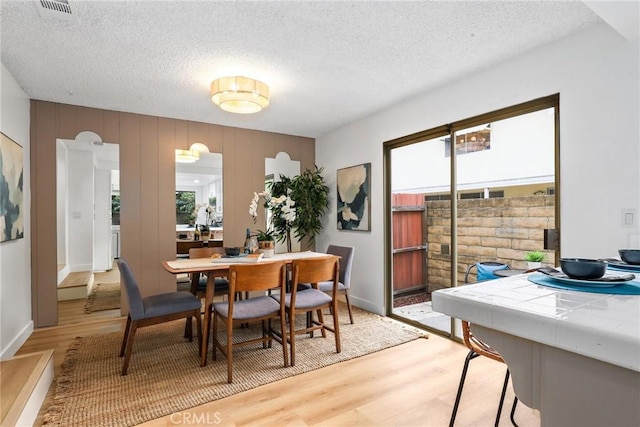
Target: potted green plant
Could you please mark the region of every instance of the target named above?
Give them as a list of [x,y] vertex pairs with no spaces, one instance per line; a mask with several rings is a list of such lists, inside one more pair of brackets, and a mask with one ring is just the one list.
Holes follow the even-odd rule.
[[541,251],[536,250],[526,253],[524,260],[528,262],[528,268],[531,269],[540,268],[543,262],[546,258],[546,254]]
[[256,235],[260,249],[273,249],[275,245],[275,240],[274,231],[272,230],[262,231],[264,230],[257,230]]
[[295,218],[291,224],[287,224],[277,215],[274,222],[275,228],[281,231],[280,235],[287,235],[293,230],[296,239],[300,241],[304,238],[308,238],[310,244],[314,244],[316,235],[320,233],[323,227],[321,219],[328,208],[329,202],[329,189],[322,175],[323,169],[316,166],[314,171],[307,169],[303,173],[292,178],[281,176],[281,181],[272,183],[271,190],[274,196],[287,195],[294,202],[295,212]]
[[275,248],[275,240],[274,231],[272,230],[262,231],[264,230],[257,230],[256,234],[256,238],[258,242],[258,253],[262,253],[265,258],[269,258],[273,255]]

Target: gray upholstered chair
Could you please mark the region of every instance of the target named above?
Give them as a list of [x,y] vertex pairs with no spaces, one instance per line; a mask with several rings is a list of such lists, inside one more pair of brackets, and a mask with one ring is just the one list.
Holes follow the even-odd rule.
[[[338,286],[338,292],[344,293],[349,315],[350,323],[354,323],[351,304],[349,298],[349,293],[351,273],[354,253],[355,248],[351,246],[345,246],[329,245],[325,253],[340,256],[340,270]],[[317,288],[324,292],[331,293],[333,284],[331,281],[319,282]],[[306,284],[301,284],[300,289],[310,288],[310,285]]]
[[[195,317],[198,331],[198,341],[201,342],[202,336],[202,329],[200,312],[201,308],[201,301],[189,292],[174,292],[159,294],[142,298],[138,284],[129,266],[125,260],[121,258],[117,262],[121,277],[121,282],[125,290],[129,306],[129,313],[121,346],[120,357],[125,356],[123,364],[121,375],[126,375],[131,354],[135,335],[138,328],[179,319]],[[192,341],[192,336],[189,336],[189,341]]]
[[[335,338],[336,352],[341,353],[337,299],[337,289],[339,274],[339,257],[326,255],[326,257],[294,260],[292,264],[292,280],[291,293],[287,293],[285,297],[285,306],[289,321],[289,331],[287,339],[290,344],[291,355],[290,362],[293,367],[295,363],[295,334],[310,333],[312,337],[315,330],[320,330],[323,338],[326,338],[326,329],[334,333]],[[307,314],[307,323],[305,328],[296,329],[296,314]],[[324,322],[323,309],[330,309],[333,317],[333,326],[329,326]],[[329,296],[326,292],[319,290],[318,285],[323,282],[328,282],[332,285]],[[311,284],[308,289],[301,288],[298,284]],[[274,299],[281,301],[281,295],[271,295]],[[313,317],[313,312],[317,312],[317,321]]]
[[[214,338],[213,347],[213,359],[216,360],[218,349],[227,358],[227,365],[228,383],[232,383],[233,349],[236,346],[262,342],[265,349],[274,339],[283,345],[284,368],[288,366],[288,352],[286,344],[285,313],[284,304],[266,295],[267,291],[277,292],[281,302],[284,300],[286,281],[286,265],[283,261],[238,264],[230,266],[228,275],[230,291],[230,295],[245,292],[259,292],[263,294],[236,301],[235,298],[228,298],[226,302],[213,303],[213,334]],[[261,321],[262,331],[261,337],[244,341],[233,341],[233,326],[240,324],[244,325],[256,321]],[[280,327],[284,337],[277,336],[273,331],[271,321],[278,317],[280,321]],[[218,338],[218,321],[223,322],[226,332],[226,342],[221,342]]]

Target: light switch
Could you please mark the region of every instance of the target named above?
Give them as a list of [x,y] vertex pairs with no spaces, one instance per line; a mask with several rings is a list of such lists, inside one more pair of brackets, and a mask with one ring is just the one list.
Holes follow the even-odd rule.
[[630,212],[626,212],[625,215],[624,223],[629,226],[633,225],[634,220],[633,215],[634,214]]
[[632,227],[635,225],[636,211],[635,209],[623,209],[622,212],[622,226],[625,227]]

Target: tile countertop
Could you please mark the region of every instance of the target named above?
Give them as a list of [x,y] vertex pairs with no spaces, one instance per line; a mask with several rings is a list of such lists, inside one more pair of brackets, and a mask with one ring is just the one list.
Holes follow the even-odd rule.
[[628,369],[640,372],[640,296],[617,295],[569,291],[551,288],[529,282],[526,274],[496,280],[435,291],[432,295],[433,310],[492,329],[613,364]]

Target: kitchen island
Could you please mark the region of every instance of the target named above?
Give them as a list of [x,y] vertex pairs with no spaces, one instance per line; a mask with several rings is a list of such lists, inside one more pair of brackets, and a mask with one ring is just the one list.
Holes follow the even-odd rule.
[[496,280],[436,291],[432,295],[433,310],[471,322],[474,334],[497,350],[504,358],[511,372],[514,390],[519,399],[526,405],[540,410],[541,426],[617,426],[640,426],[640,296],[619,295],[562,290],[532,283],[525,274]]

